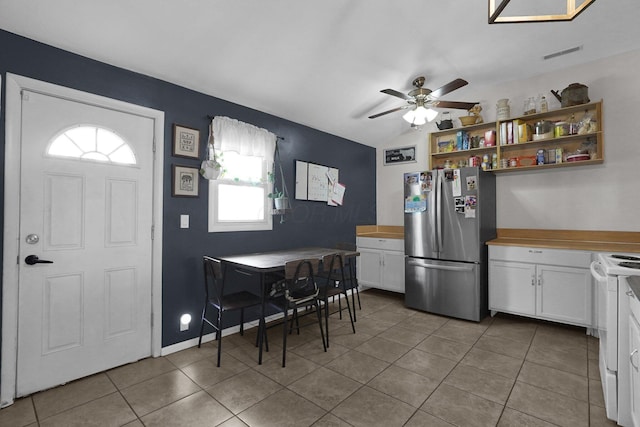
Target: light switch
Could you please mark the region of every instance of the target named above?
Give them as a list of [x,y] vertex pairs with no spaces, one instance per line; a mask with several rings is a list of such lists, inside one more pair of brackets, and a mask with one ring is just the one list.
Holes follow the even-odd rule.
[[180,215],[180,228],[189,228],[189,215]]

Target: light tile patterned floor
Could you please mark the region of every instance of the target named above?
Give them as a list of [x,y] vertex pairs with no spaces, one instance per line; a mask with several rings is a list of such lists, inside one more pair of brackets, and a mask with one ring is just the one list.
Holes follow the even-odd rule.
[[317,328],[302,328],[301,335],[289,335],[286,368],[281,368],[281,328],[270,329],[270,350],[261,366],[256,363],[255,329],[246,331],[244,338],[237,334],[224,337],[222,368],[215,367],[216,342],[155,359],[146,359],[17,400],[13,406],[0,410],[0,426],[221,426],[226,427],[257,426],[367,426],[595,426],[616,425],[605,418],[597,360],[597,340],[587,336],[584,329],[500,314],[477,323],[447,318],[404,308],[402,295],[370,290],[361,293],[362,309],[357,313],[356,334],[352,333],[347,315],[341,321],[335,313],[330,320],[330,349],[324,354]]

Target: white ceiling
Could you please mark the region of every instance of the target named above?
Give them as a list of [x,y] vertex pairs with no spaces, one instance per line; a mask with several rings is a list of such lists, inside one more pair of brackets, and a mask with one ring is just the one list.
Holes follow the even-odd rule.
[[[134,0],[0,0],[0,28],[88,57],[154,77],[296,122],[367,145],[379,147],[407,130],[408,124],[402,120],[400,111],[371,121],[366,116],[403,105],[404,101],[378,92],[387,87],[407,93],[415,76],[427,76],[425,87],[435,89],[458,77],[468,80],[468,86],[444,96],[443,100],[478,102],[465,96],[468,89],[532,76],[640,48],[640,0],[598,0],[572,22],[487,25],[487,0],[319,0]],[[542,60],[543,56],[581,45],[583,50],[550,60]],[[535,0],[538,6],[543,2],[558,3],[550,0]]]

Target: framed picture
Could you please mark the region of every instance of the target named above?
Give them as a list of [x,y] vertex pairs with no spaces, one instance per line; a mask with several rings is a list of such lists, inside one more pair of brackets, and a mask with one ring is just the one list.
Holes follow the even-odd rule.
[[408,147],[389,149],[384,150],[384,165],[387,165],[401,163],[416,162],[416,146],[412,146]]
[[199,168],[176,165],[172,165],[172,196],[177,197],[198,197],[199,193]]
[[199,159],[199,152],[200,132],[199,130],[183,126],[177,124],[173,124],[173,156]]

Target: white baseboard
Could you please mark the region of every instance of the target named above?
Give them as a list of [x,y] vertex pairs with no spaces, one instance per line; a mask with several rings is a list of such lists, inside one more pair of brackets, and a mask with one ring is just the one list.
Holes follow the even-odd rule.
[[[162,348],[160,356],[164,356],[196,346],[198,345],[199,338],[198,337],[187,340],[171,345]],[[240,332],[240,325],[236,325],[231,327],[227,328],[222,331],[222,337]],[[244,323],[244,331],[248,330],[258,326],[259,321],[256,318],[256,320]],[[215,340],[215,333],[210,333],[202,336],[202,342],[204,343]],[[265,319],[267,323],[271,321],[279,319],[283,317],[283,313],[279,313],[269,316]],[[350,296],[351,290],[347,291]]]

